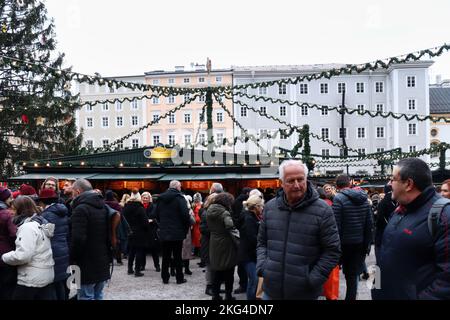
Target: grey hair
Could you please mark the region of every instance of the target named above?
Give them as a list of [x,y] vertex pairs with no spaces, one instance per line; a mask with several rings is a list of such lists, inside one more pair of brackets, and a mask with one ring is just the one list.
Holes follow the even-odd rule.
[[256,196],[261,197],[259,198],[263,198],[263,194],[257,189],[252,189],[249,194],[249,198],[255,195]]
[[180,181],[176,180],[174,180],[170,182],[169,187],[170,188],[172,188],[177,189],[181,187],[181,185]]
[[72,188],[75,189],[80,190],[83,192],[94,190],[91,184],[88,180],[84,179],[80,178],[82,179],[78,179],[73,183]]
[[213,183],[212,185],[212,189],[213,189],[215,193],[219,193],[224,192],[224,190],[222,184],[218,183]]
[[284,182],[284,178],[285,168],[291,166],[298,166],[303,168],[305,175],[306,178],[308,175],[308,169],[306,165],[300,160],[294,160],[290,159],[292,160],[286,160],[282,162],[279,168],[279,179]]

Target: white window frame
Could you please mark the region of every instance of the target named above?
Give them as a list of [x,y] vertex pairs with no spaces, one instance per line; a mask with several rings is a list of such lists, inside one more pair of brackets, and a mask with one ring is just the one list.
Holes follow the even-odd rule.
[[158,86],[159,84],[159,79],[154,79],[153,78],[152,83],[154,86]]
[[[92,117],[87,117],[86,120],[86,128],[94,128],[94,118]],[[87,125],[89,124],[89,118],[91,121],[91,126]]]
[[267,106],[260,106],[260,116],[261,114],[263,115],[267,115]]
[[385,110],[384,107],[384,103],[377,103],[375,107],[376,111],[375,109],[376,112],[381,112],[379,111],[379,107],[380,105],[382,109],[381,111],[383,114]]
[[138,110],[139,108],[139,102],[138,100],[134,100],[130,102],[130,109],[133,110]]
[[258,89],[258,93],[260,96],[264,96],[267,95],[268,89],[267,91],[267,87],[259,87]]
[[[184,112],[183,115],[183,124],[191,124],[192,122],[192,112],[188,111],[186,112]],[[189,121],[186,121],[188,115],[189,119]]]
[[[116,116],[116,127],[118,128],[122,128],[124,125],[124,121],[123,116]],[[120,118],[121,120],[121,124],[120,126],[118,122]]]
[[[408,148],[409,152],[408,150],[409,153],[414,152],[418,151],[417,150],[417,145],[409,145]],[[412,150],[410,149],[414,148],[414,150]]]
[[287,107],[284,105],[280,106],[279,107],[279,116],[282,117],[286,117],[287,115]]
[[183,84],[189,84],[190,82],[190,78],[183,78]]
[[[92,139],[88,139],[86,140],[85,141],[85,147],[88,148],[94,148],[95,146],[94,144],[94,140]],[[89,147],[89,143],[90,141],[92,145],[90,146]]]
[[[323,161],[324,160],[328,160],[330,156],[330,149],[321,149],[321,153]],[[326,151],[328,152],[325,152]]]
[[[417,109],[417,99],[411,98],[413,99],[408,98],[407,101],[407,110],[410,111],[416,111]],[[411,108],[410,103],[412,101],[414,105],[414,108]]]
[[222,83],[223,80],[222,76],[216,76],[215,79],[216,83]]
[[108,112],[109,110],[109,103],[106,103],[102,104],[102,112]]
[[152,103],[153,105],[157,105],[161,103],[160,102],[159,97],[153,97],[152,99]]
[[202,144],[202,145],[207,143],[207,140],[206,133],[202,132],[199,135],[199,143]]
[[346,88],[346,82],[338,82],[337,85],[337,92],[338,94],[342,94],[342,86],[340,85],[343,85],[344,90],[347,91]]
[[[356,138],[359,139],[366,139],[366,128],[364,127],[357,127],[356,130]],[[364,133],[363,137],[359,137],[359,129],[362,129],[363,134]]]
[[[162,139],[161,141],[161,134],[159,133],[155,133],[157,134],[152,134],[152,138],[151,142],[153,146],[157,146],[156,145],[161,143]],[[155,144],[155,139],[158,138],[157,140],[159,141],[156,143]]]
[[[377,126],[379,127],[375,127],[375,137],[378,139],[383,139],[385,138],[385,134],[386,130],[384,126]],[[383,134],[381,135],[383,136],[379,136],[378,133],[378,129],[382,129]]]
[[[347,139],[348,135],[348,127],[344,127],[343,130],[344,128],[344,135],[345,137],[343,138]],[[338,138],[341,139],[342,139],[341,132],[342,127],[341,129],[339,126],[338,131]]]
[[299,91],[300,95],[308,95],[309,93],[309,88],[307,83],[300,83],[299,86]]
[[306,106],[301,106],[301,116],[309,116],[309,108]]
[[205,110],[205,112],[203,122],[201,118],[203,112],[200,110],[198,113],[198,122],[201,123],[206,123],[206,119],[207,115]]
[[[248,116],[248,108],[243,106],[240,106],[240,118],[247,118]],[[205,117],[206,119],[206,116]]]
[[359,154],[366,155],[367,151],[367,149],[365,148],[357,148],[358,152],[358,156]]
[[[355,85],[355,93],[360,94],[366,93],[365,92],[365,82],[356,82]],[[357,90],[361,89],[359,87],[359,85],[362,85],[362,91],[360,92]]]
[[200,103],[204,103],[206,100],[206,95],[205,94],[201,94],[199,97],[199,101]]
[[[107,128],[111,127],[109,125],[110,121],[109,120],[109,116],[102,116],[101,123],[101,127],[103,128]],[[104,125],[104,119],[107,119],[107,126]]]
[[[416,88],[417,80],[415,75],[407,75],[406,78],[406,87],[409,88]],[[410,87],[409,83],[410,85],[410,78],[411,78],[413,86],[412,84]]]
[[[176,135],[172,133],[169,133],[168,136],[168,145],[173,146],[177,145],[176,144]],[[173,137],[173,143],[171,143],[171,137]]]
[[171,85],[175,84],[175,78],[168,78],[168,84]]
[[[365,104],[358,104],[357,106],[358,114],[364,114],[364,112],[366,109],[366,108]],[[360,108],[362,105],[362,109],[360,112]]]
[[[137,148],[141,147],[140,146],[140,139],[138,138],[132,138],[131,141],[130,146],[132,149]],[[134,141],[137,141],[137,146],[134,146]]]
[[[328,127],[321,127],[321,137],[326,139],[330,139],[330,128]],[[324,135],[324,130],[326,130],[326,138]]]
[[319,111],[321,111],[320,114],[322,116],[329,116],[329,110],[325,108],[321,108],[323,109]]
[[[384,81],[376,81],[374,85],[375,87],[374,89],[375,93],[384,93]],[[378,86],[376,85],[381,84],[381,91],[378,91]]]
[[190,93],[186,93],[184,96],[184,103],[188,102],[187,101],[191,99],[191,97]]
[[168,117],[168,124],[176,124],[176,113],[170,113]]
[[[188,134],[183,134],[183,142],[185,147],[189,145],[192,145],[193,141],[192,140],[192,134],[190,133]],[[186,143],[186,137],[188,136],[190,137],[189,140],[189,144]]]
[[329,92],[329,84],[327,83],[320,83],[320,94],[328,94]]
[[[418,136],[418,127],[417,123],[408,123],[407,130],[408,130],[407,135],[410,136]],[[411,134],[410,131],[410,125],[414,125],[415,127],[415,133]]]
[[[215,140],[216,144],[217,144],[221,146],[225,145],[223,143],[223,139],[225,138],[225,134],[223,132],[219,132],[217,133],[216,134],[216,142]],[[221,137],[223,138],[219,138],[219,135],[223,136]]]
[[104,142],[107,141],[107,145],[111,144],[110,143],[110,140],[106,138],[102,139],[101,140],[101,144],[102,148],[105,148],[106,147]]
[[287,93],[287,85],[283,83],[278,86],[278,91],[279,95],[286,95]]
[[86,112],[93,112],[93,105],[86,105]]
[[156,117],[160,117],[160,113],[159,111],[157,112],[153,112],[152,115],[151,121],[154,122],[155,126],[156,124],[160,124],[161,119],[160,118],[158,122],[155,122],[156,120],[155,116]]
[[[221,111],[217,111],[216,114],[216,122],[221,123],[225,122],[224,121],[224,113]],[[219,116],[220,114],[220,118],[219,120]]]
[[198,79],[198,83],[205,83],[205,77],[199,77]]
[[124,148],[123,141],[121,141],[116,144],[116,145],[119,150],[123,150]]
[[376,148],[377,152],[376,150],[377,153],[384,152],[385,150],[385,148],[383,147],[378,147]]
[[123,104],[121,102],[117,101],[116,100],[115,107],[116,111],[119,112],[123,111]]

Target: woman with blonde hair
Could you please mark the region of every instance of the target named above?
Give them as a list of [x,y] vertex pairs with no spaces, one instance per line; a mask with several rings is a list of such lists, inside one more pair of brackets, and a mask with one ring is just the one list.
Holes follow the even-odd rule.
[[126,193],[122,196],[122,198],[119,204],[120,204],[120,205],[123,209],[130,198],[130,195]]
[[257,262],[256,254],[257,238],[260,222],[262,219],[262,214],[264,206],[264,200],[258,195],[253,195],[248,198],[248,200],[243,202],[244,209],[243,214],[244,218],[244,222],[240,230],[240,244],[238,252],[238,261],[244,265],[248,277],[247,292],[247,300],[256,300],[256,291],[258,283],[258,277],[256,273],[256,260]]

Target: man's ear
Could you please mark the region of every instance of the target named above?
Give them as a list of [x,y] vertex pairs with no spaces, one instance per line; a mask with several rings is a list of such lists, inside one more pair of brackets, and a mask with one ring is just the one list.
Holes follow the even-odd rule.
[[405,181],[407,181],[406,191],[412,191],[415,187],[414,181],[410,178],[409,178]]

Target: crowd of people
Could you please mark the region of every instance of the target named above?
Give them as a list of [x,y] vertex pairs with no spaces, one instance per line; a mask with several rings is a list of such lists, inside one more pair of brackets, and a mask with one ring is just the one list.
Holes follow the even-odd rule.
[[[169,284],[171,276],[179,286],[187,282],[186,275],[191,275],[190,262],[196,256],[200,258],[199,266],[205,270],[205,293],[215,300],[234,300],[233,294],[246,293],[247,300],[264,299],[316,299],[323,294],[329,299],[337,299],[338,294],[328,295],[324,293],[334,273],[342,269],[346,283],[346,300],[356,300],[359,280],[370,278],[364,261],[374,246],[381,283],[374,285],[372,299],[450,299],[450,289],[448,223],[450,208],[442,199],[450,198],[450,179],[443,182],[438,195],[432,182],[430,169],[422,160],[413,158],[401,160],[394,169],[392,178],[386,185],[383,193],[368,193],[353,184],[349,175],[339,175],[333,185],[315,186],[308,178],[308,169],[301,161],[287,160],[279,166],[281,186],[277,193],[263,193],[257,189],[244,188],[236,198],[225,190],[220,183],[213,183],[207,197],[199,193],[185,195],[180,181],[171,181],[167,190],[157,195],[135,189],[121,198],[111,190],[95,190],[87,179],[66,180],[62,191],[56,178],[48,177],[37,192],[32,186],[24,184],[15,192],[0,186],[0,300],[66,300],[70,296],[66,282],[71,273],[71,266],[77,266],[81,272],[81,285],[75,297],[80,300],[102,300],[104,286],[111,276],[111,264],[128,262],[127,274],[134,277],[142,277],[146,268],[146,255],[151,255],[155,271],[160,273],[162,283]],[[239,287],[233,290],[235,271],[239,276]],[[430,219],[431,207],[439,213]]]

